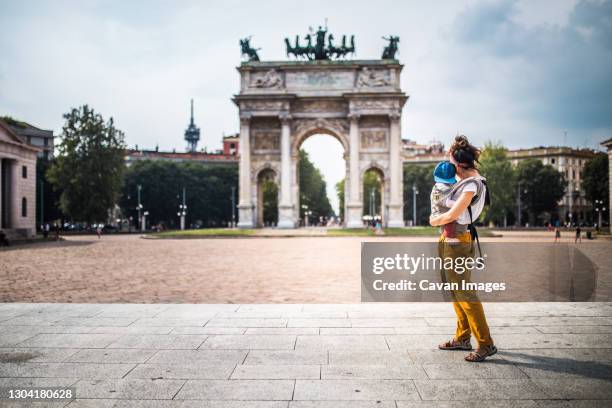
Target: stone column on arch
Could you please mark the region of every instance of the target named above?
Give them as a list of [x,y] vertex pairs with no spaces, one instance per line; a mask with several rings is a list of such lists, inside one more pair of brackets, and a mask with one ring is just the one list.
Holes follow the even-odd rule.
[[359,125],[359,115],[354,113],[348,114],[349,124],[349,173],[347,178],[349,185],[349,197],[347,206],[346,225],[349,228],[359,228],[363,226],[362,217],[362,203],[360,199],[360,186],[361,180],[359,168],[360,150]]
[[401,154],[401,116],[400,112],[393,112],[389,115],[390,123],[389,163],[390,179],[390,194],[387,227],[404,227],[403,214],[403,185],[402,181],[403,177]]
[[238,207],[239,213],[239,221],[237,225],[240,228],[254,228],[253,211],[253,206],[251,192],[251,157],[250,134],[250,124],[251,116],[248,114],[242,114],[240,117],[240,131],[239,150],[240,154],[239,167],[239,203]]
[[281,124],[281,175],[279,208],[278,217],[278,228],[295,228],[294,217],[294,206],[292,202],[291,179],[291,116],[287,114],[283,114],[279,116]]

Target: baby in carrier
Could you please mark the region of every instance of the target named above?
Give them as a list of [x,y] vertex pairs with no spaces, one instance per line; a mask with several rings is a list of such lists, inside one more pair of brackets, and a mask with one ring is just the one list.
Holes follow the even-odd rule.
[[[453,188],[456,182],[456,170],[453,164],[448,161],[442,161],[435,166],[434,173],[434,179],[435,183],[430,194],[431,208],[431,216],[437,216],[448,211],[455,202],[449,199],[453,191]],[[446,238],[447,242],[460,242],[455,237],[455,223],[449,223],[441,227],[442,233]]]

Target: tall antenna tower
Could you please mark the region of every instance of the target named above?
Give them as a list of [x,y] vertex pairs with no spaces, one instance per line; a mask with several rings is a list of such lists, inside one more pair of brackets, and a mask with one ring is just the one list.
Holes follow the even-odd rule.
[[187,152],[197,152],[197,145],[200,139],[200,129],[195,125],[194,120],[194,106],[193,99],[191,99],[191,114],[190,123],[185,133],[184,139],[187,141],[187,149],[186,147]]

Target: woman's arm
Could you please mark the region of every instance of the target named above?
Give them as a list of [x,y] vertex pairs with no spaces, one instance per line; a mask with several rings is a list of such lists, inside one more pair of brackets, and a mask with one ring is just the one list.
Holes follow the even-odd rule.
[[449,211],[435,217],[431,216],[430,219],[430,224],[433,226],[438,226],[447,224],[457,220],[460,216],[467,208],[470,204],[475,193],[471,191],[464,191],[460,196],[458,200],[456,200],[454,204]]

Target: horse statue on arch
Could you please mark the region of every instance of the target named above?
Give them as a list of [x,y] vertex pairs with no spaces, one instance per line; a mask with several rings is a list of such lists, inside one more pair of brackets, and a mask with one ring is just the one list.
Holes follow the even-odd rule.
[[240,39],[241,55],[246,55],[248,59],[248,61],[260,61],[257,51],[261,48],[253,49],[250,44],[251,36],[248,37],[243,39]]

